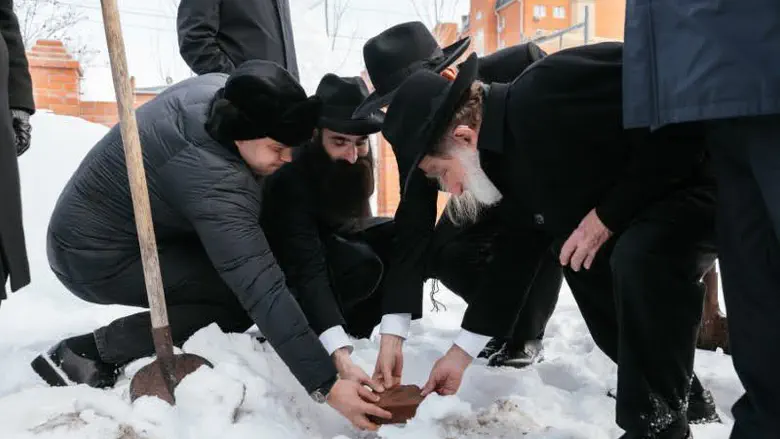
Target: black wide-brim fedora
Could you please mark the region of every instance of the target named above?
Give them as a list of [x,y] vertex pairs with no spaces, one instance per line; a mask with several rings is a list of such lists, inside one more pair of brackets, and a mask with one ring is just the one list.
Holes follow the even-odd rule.
[[[337,117],[321,116],[318,124],[320,128],[325,128],[339,133],[351,135],[361,136],[373,134],[380,131],[384,120],[384,115],[378,112],[375,112],[365,118],[357,119],[351,119],[351,112],[352,108],[349,108],[350,112],[342,117]],[[333,114],[329,112],[325,106],[323,113]]]
[[382,134],[392,145],[400,167],[408,171],[402,187],[402,197],[406,196],[410,178],[425,155],[429,153],[444,133],[456,111],[478,76],[478,59],[476,54],[471,54],[461,65],[455,80],[451,81],[432,71],[420,70],[411,75],[396,92],[387,112],[382,129]]
[[367,71],[371,79],[374,90],[354,112],[354,117],[364,117],[388,105],[396,92],[405,79],[418,70],[423,69],[439,73],[451,65],[464,54],[470,44],[471,38],[467,36],[446,47],[441,48],[429,30],[420,22],[409,22],[397,25],[368,40],[364,46],[363,53]]

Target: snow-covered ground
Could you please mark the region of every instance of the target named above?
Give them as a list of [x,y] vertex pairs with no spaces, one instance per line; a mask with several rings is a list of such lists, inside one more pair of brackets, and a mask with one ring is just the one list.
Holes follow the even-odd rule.
[[[45,252],[45,232],[51,210],[64,183],[93,143],[107,131],[104,127],[73,118],[40,113],[33,117],[33,147],[21,159],[25,220],[34,284],[14,295],[0,307],[0,438],[95,439],[152,439],[365,438],[376,437],[374,433],[356,432],[333,410],[310,399],[267,344],[261,345],[247,334],[225,334],[215,327],[206,327],[190,339],[183,349],[209,358],[216,368],[202,369],[184,380],[177,390],[177,407],[147,397],[130,404],[127,376],[110,392],[85,387],[49,388],[29,368],[30,359],[64,337],[88,331],[134,309],[86,304],[68,294],[48,270]],[[457,398],[430,396],[419,409],[417,417],[405,426],[384,426],[377,435],[384,438],[551,438],[614,439],[622,433],[614,423],[614,401],[605,395],[615,384],[616,367],[596,348],[568,290],[563,293],[545,338],[546,362],[523,370],[489,369],[481,359],[468,370]],[[404,383],[423,384],[434,361],[449,347],[466,305],[452,293],[444,292],[437,297],[447,305],[446,311],[426,313],[405,346]],[[704,383],[713,391],[726,425],[694,426],[695,438],[726,439],[732,422],[729,408],[742,391],[728,356],[699,351],[695,368]],[[371,373],[377,352],[377,340],[358,340],[354,356],[359,365]],[[132,376],[148,359],[129,365],[125,375]]]

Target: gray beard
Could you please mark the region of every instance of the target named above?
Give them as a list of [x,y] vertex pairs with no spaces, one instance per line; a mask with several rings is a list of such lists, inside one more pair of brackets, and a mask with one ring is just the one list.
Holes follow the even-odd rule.
[[451,196],[446,206],[446,213],[454,225],[463,225],[477,222],[481,212],[487,208],[496,204],[501,200],[502,195],[481,167],[478,151],[458,148],[453,153],[463,166],[465,170],[464,192],[456,196]]

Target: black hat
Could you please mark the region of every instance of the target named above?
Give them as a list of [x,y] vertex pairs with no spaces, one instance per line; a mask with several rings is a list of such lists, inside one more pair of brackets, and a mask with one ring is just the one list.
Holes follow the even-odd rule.
[[391,101],[396,90],[409,75],[422,68],[439,73],[450,65],[462,55],[470,44],[470,37],[465,37],[442,49],[434,37],[422,22],[417,21],[399,24],[388,29],[367,41],[363,48],[363,57],[370,80],[375,90],[356,110],[355,116],[364,116],[380,109]]
[[283,68],[274,62],[262,60],[251,60],[240,65],[229,77],[223,89],[219,91],[213,104],[207,125],[209,132],[220,140],[232,141],[237,140],[247,140],[268,137],[290,146],[297,145],[310,139],[319,118],[321,103],[318,97],[307,97],[306,93],[297,81]]
[[425,155],[430,152],[435,143],[443,134],[463,98],[469,91],[478,73],[478,57],[472,53],[465,62],[461,64],[457,77],[452,81],[428,70],[421,70],[411,75],[398,90],[388,109],[382,129],[383,136],[392,144],[400,166],[408,170],[408,176],[402,187],[404,191],[414,170]]
[[315,95],[320,98],[323,104],[318,127],[326,128],[340,133],[354,135],[366,135],[375,133],[380,130],[384,115],[377,111],[364,118],[353,118],[353,112],[369,94],[368,89],[362,78],[358,77],[340,77],[333,74],[327,74],[322,78]]

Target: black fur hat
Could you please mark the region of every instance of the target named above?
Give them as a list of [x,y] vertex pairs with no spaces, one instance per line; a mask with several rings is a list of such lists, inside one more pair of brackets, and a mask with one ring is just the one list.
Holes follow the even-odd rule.
[[320,99],[315,96],[307,97],[306,92],[286,70],[274,62],[262,60],[251,60],[240,65],[229,77],[224,88],[218,92],[212,105],[207,126],[209,134],[222,141],[248,140],[268,137],[292,147],[310,139],[319,119],[321,107]]

